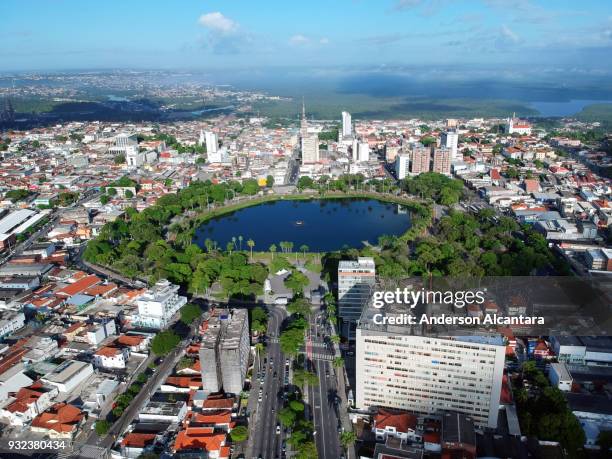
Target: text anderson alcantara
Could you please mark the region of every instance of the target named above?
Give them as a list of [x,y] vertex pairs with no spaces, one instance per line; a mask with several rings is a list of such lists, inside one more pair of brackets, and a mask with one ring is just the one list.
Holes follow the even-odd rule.
[[[503,316],[495,314],[488,314],[483,317],[475,316],[459,316],[442,314],[434,316],[421,315],[417,316],[407,313],[387,315],[381,313],[373,315],[372,319],[375,324],[402,325],[479,325],[544,325],[544,318],[539,316]],[[483,304],[486,299],[484,291],[434,291],[422,289],[414,290],[406,288],[402,290],[398,288],[394,291],[376,291],[373,295],[373,307],[379,309],[388,304],[404,304],[412,309],[418,304],[432,303],[453,305],[457,308],[462,308],[469,304]]]

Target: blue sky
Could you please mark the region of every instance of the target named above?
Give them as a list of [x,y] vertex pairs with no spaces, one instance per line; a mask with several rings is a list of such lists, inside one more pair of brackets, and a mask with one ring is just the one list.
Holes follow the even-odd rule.
[[105,0],[100,2],[68,0],[0,0],[0,7],[0,70],[27,70],[109,68],[163,68],[212,70],[238,68],[305,65],[314,68],[346,66],[465,66],[473,68],[503,68],[509,71],[542,66],[560,71],[610,72],[612,65],[612,0],[465,0],[309,0],[305,1],[249,0],[184,0],[172,1],[142,0]]

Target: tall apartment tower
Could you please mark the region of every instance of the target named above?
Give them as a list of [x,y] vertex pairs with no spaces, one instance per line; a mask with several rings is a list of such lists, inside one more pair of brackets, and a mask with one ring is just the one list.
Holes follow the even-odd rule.
[[204,326],[201,345],[199,353],[202,370],[203,389],[207,392],[217,392],[223,389],[225,393],[239,394],[242,390],[247,370],[250,350],[250,344],[247,309],[236,309],[231,311],[223,310],[215,310]]
[[369,158],[370,150],[368,142],[359,142],[358,147],[358,153],[357,157],[359,162],[365,162],[369,161]]
[[431,148],[420,145],[413,147],[411,154],[412,157],[410,165],[410,173],[413,175],[417,175],[421,173],[429,172],[430,168]]
[[485,427],[495,428],[497,424],[505,354],[505,348],[501,337],[449,337],[445,338],[410,335],[406,326],[376,325],[371,318],[362,316],[356,329],[356,405],[360,410],[372,407],[382,407],[406,410],[420,414],[435,414],[441,411],[453,411],[471,416],[476,424]]
[[218,148],[218,140],[217,136],[214,132],[208,131],[206,131],[205,134],[206,149],[208,154],[213,154],[217,152]]
[[410,161],[409,155],[405,154],[398,154],[395,158],[395,170],[397,179],[400,180],[404,179],[408,174],[408,169]]
[[320,158],[318,134],[308,134],[301,139],[302,160],[302,164],[310,164],[317,163]]
[[354,339],[355,325],[361,314],[363,308],[367,303],[370,297],[371,290],[375,283],[375,263],[373,258],[365,257],[359,257],[357,261],[340,261],[338,269],[338,313],[343,322],[342,327],[342,334],[350,339]]
[[435,148],[433,152],[433,171],[441,174],[450,175],[451,167],[451,160],[452,154],[450,149],[446,148]]
[[451,161],[462,161],[463,157],[458,150],[458,133],[455,131],[446,131],[441,136],[441,147],[451,149]]
[[352,134],[352,124],[351,115],[349,112],[343,111],[342,114],[342,136],[345,137],[350,137]]

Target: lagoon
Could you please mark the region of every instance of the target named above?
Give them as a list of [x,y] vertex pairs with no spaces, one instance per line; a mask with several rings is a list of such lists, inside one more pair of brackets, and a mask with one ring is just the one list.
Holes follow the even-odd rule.
[[356,198],[334,198],[329,199],[295,200],[281,200],[259,204],[215,217],[205,222],[196,230],[194,242],[203,247],[206,239],[216,241],[223,250],[234,236],[238,242],[238,235],[243,237],[242,249],[247,250],[246,240],[251,239],[255,242],[254,251],[268,251],[271,244],[275,244],[280,252],[279,241],[293,241],[293,251],[299,251],[300,246],[307,245],[310,251],[318,252],[339,250],[345,247],[363,248],[364,240],[371,244],[376,244],[380,235],[393,235],[400,236],[410,228],[410,214],[404,206],[372,199]]

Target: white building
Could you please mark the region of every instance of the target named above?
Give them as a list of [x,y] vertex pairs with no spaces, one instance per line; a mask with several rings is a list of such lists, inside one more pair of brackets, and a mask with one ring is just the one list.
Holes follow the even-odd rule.
[[318,134],[311,134],[303,137],[301,141],[302,159],[302,164],[311,164],[319,162],[320,157],[319,154],[319,149]]
[[130,353],[127,348],[123,348],[111,346],[104,346],[95,352],[94,357],[94,364],[96,368],[117,369],[124,369],[126,368]]
[[572,365],[605,366],[612,366],[612,337],[606,336],[551,336],[550,340],[555,353],[558,357],[559,362],[563,362]]
[[338,269],[338,309],[339,315],[343,322],[343,335],[354,339],[354,331],[355,323],[361,315],[362,310],[369,300],[371,290],[375,282],[375,263],[373,258],[363,257],[359,257],[357,261],[340,261]]
[[205,139],[207,154],[210,155],[216,153],[218,149],[218,139],[216,133],[210,131],[206,131],[205,134]]
[[557,363],[551,363],[549,372],[548,376],[550,381],[552,385],[562,391],[571,391],[573,379],[565,363],[561,362]]
[[6,419],[11,426],[23,426],[30,422],[33,418],[43,412],[53,404],[53,401],[58,394],[57,388],[50,386],[46,386],[39,381],[35,381],[32,385],[24,387],[15,392],[4,402],[0,408],[0,417]]
[[91,344],[95,346],[99,345],[103,341],[107,338],[111,336],[116,335],[116,326],[114,320],[107,320],[107,321],[100,323],[93,324],[90,330],[87,331],[87,341]]
[[25,315],[21,312],[11,311],[8,311],[0,313],[0,338],[9,335],[25,326]]
[[369,144],[366,142],[360,142],[358,145],[358,161],[361,162],[365,162],[369,161],[369,152],[370,154]]
[[349,112],[343,111],[342,114],[342,137],[350,137],[352,134],[352,124],[351,115]]
[[135,301],[138,308],[138,313],[135,319],[135,325],[146,328],[163,329],[169,325],[173,317],[187,302],[187,298],[178,294],[179,286],[171,283],[165,279],[161,279],[152,288],[148,290]]
[[505,347],[500,337],[471,337],[479,340],[468,341],[465,337],[445,338],[407,335],[405,326],[375,325],[371,317],[361,317],[356,334],[356,406],[360,409],[383,407],[407,410],[416,414],[435,414],[441,411],[452,411],[470,415],[476,424],[495,428],[497,423],[505,354]]
[[410,160],[410,155],[404,154],[398,154],[395,158],[395,166],[396,177],[399,181],[403,179],[408,175]]
[[531,135],[532,129],[531,125],[526,121],[521,120],[517,118],[513,114],[513,117],[507,119],[506,126],[506,131],[508,134],[512,134],[516,133],[520,135]]
[[55,386],[62,393],[69,393],[71,392],[84,383],[94,373],[93,366],[89,363],[73,360],[66,360],[55,368],[54,370],[44,376],[41,380],[49,385]]
[[458,140],[459,134],[455,131],[447,131],[442,134],[441,139],[441,147],[446,148],[451,150],[451,161],[463,161],[463,156],[458,151]]

